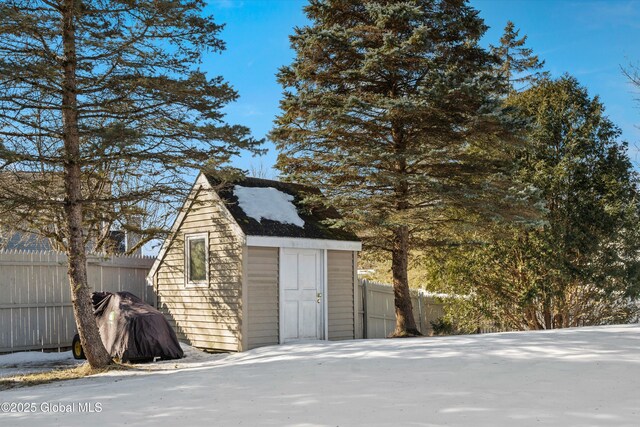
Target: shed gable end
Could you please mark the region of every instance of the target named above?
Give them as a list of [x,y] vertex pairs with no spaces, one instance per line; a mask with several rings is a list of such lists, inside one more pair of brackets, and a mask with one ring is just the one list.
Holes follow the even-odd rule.
[[[240,349],[241,336],[240,329],[242,317],[242,247],[244,243],[244,236],[238,232],[238,226],[230,217],[223,204],[208,185],[196,185],[186,202],[170,237],[163,247],[163,252],[153,278],[158,297],[158,309],[164,313],[180,339],[194,346],[206,349],[236,351]],[[195,286],[189,286],[186,275],[188,268],[185,246],[191,236],[206,236],[207,244],[207,280]]]

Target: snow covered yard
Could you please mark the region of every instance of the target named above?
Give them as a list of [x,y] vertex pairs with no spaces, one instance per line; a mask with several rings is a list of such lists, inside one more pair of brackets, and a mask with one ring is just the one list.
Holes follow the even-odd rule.
[[[533,426],[640,426],[640,325],[434,338],[337,342],[315,342],[263,348],[240,354],[204,356],[190,364],[179,364],[177,369],[115,372],[78,380],[0,392],[0,402],[36,403],[36,413],[0,413],[1,425],[165,425],[178,423],[182,425],[251,426]],[[88,403],[101,411],[80,412],[78,405]],[[52,412],[65,404],[73,413]]]
[[[0,355],[0,378],[4,378],[12,376],[46,372],[58,369],[72,368],[86,362],[83,360],[78,360],[74,359],[71,351],[61,352],[50,352],[27,351]],[[186,357],[180,360],[164,361],[158,361],[154,363],[136,364],[131,366],[138,369],[148,371],[182,369],[197,366],[204,361],[208,361],[222,356],[220,354],[216,355],[206,353],[193,348],[185,344],[181,344]]]
[[31,351],[0,355],[0,378],[4,377],[48,371],[55,369],[71,368],[84,362],[83,361],[75,360],[72,355],[71,351],[61,352],[44,352]]

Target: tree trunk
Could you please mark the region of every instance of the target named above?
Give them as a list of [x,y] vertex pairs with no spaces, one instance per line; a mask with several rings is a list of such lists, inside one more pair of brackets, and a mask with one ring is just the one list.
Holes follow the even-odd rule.
[[64,166],[65,206],[67,233],[68,273],[76,323],[84,351],[91,368],[101,368],[111,363],[111,358],[102,343],[93,312],[90,289],[87,282],[87,266],[83,230],[80,152],[80,142],[78,122],[76,66],[75,25],[75,14],[80,5],[74,0],[65,0],[62,9],[62,36],[64,52],[63,66],[65,71],[62,91],[63,135],[65,161]]
[[411,298],[408,280],[408,264],[409,242],[409,235],[407,226],[402,226],[395,230],[392,254],[392,269],[396,322],[395,330],[391,337],[399,337],[418,336],[422,335],[417,329],[413,314]]
[[543,307],[544,325],[544,329],[548,330],[553,329],[553,318],[550,306],[550,302],[546,300],[545,301]]
[[[392,250],[392,270],[396,323],[392,337],[406,337],[423,335],[417,330],[414,318],[408,280],[409,231],[408,225],[400,225],[394,231]],[[403,214],[409,209],[409,187],[407,179],[406,142],[402,126],[396,123],[392,123],[392,136],[396,158],[393,166],[396,174],[395,195],[395,208],[398,213]],[[393,91],[389,94],[393,99],[396,95]]]

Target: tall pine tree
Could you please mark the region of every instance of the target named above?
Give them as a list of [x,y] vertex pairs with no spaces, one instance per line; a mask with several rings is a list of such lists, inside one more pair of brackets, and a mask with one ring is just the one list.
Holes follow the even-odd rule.
[[111,361],[102,344],[92,311],[90,285],[87,280],[86,251],[96,224],[117,221],[142,233],[158,232],[152,225],[146,228],[136,221],[152,202],[170,203],[183,194],[186,173],[206,165],[219,166],[243,148],[255,151],[257,142],[251,137],[247,128],[224,123],[222,108],[237,97],[236,92],[219,77],[210,78],[198,69],[204,53],[221,51],[225,44],[217,37],[222,27],[203,14],[204,2],[197,0],[120,1],[116,0],[7,0],[0,2],[0,188],[0,209],[7,214],[17,215],[19,223],[13,224],[55,239],[68,255],[68,272],[77,326],[90,366],[100,367]]
[[504,92],[503,81],[495,74],[496,58],[477,44],[487,28],[474,10],[462,0],[312,0],[304,10],[312,24],[295,30],[290,42],[297,55],[292,64],[281,69],[277,77],[285,90],[280,113],[271,136],[280,151],[277,165],[287,179],[319,186],[332,204],[338,207],[363,239],[367,249],[385,251],[391,255],[396,317],[394,336],[419,335],[413,316],[407,272],[409,250],[438,242],[435,231],[444,222],[459,220],[469,211],[494,217],[511,213],[514,204],[506,195],[510,185],[501,174],[512,161],[509,151],[510,135],[505,129],[496,94]]
[[544,61],[540,61],[537,55],[534,55],[532,49],[525,46],[527,39],[526,35],[519,37],[520,30],[515,28],[515,23],[508,21],[498,46],[491,46],[491,52],[498,57],[499,61],[497,70],[499,75],[509,83],[508,88],[510,92],[525,89],[533,83],[543,78],[549,77],[548,72],[540,71],[544,66]]

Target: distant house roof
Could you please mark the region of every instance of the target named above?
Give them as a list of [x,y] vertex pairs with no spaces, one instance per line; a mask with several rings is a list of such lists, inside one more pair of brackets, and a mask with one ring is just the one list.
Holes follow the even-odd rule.
[[36,251],[47,251],[52,250],[52,246],[49,240],[32,233],[16,232],[9,232],[0,237],[0,245],[3,250],[13,250]]
[[[224,203],[226,207],[242,230],[248,236],[284,237],[352,241],[361,241],[356,235],[346,230],[329,226],[325,221],[340,219],[341,217],[335,209],[326,207],[320,204],[314,205],[301,203],[306,194],[321,196],[320,189],[291,183],[248,177],[231,182],[220,183],[217,178],[205,175],[207,179]],[[247,214],[242,208],[235,190],[237,186],[245,188],[271,188],[293,197],[288,199],[295,206],[299,218],[304,222],[304,226],[296,225],[297,221],[286,222],[265,218],[256,219],[251,213]],[[268,207],[264,206],[266,212]]]

